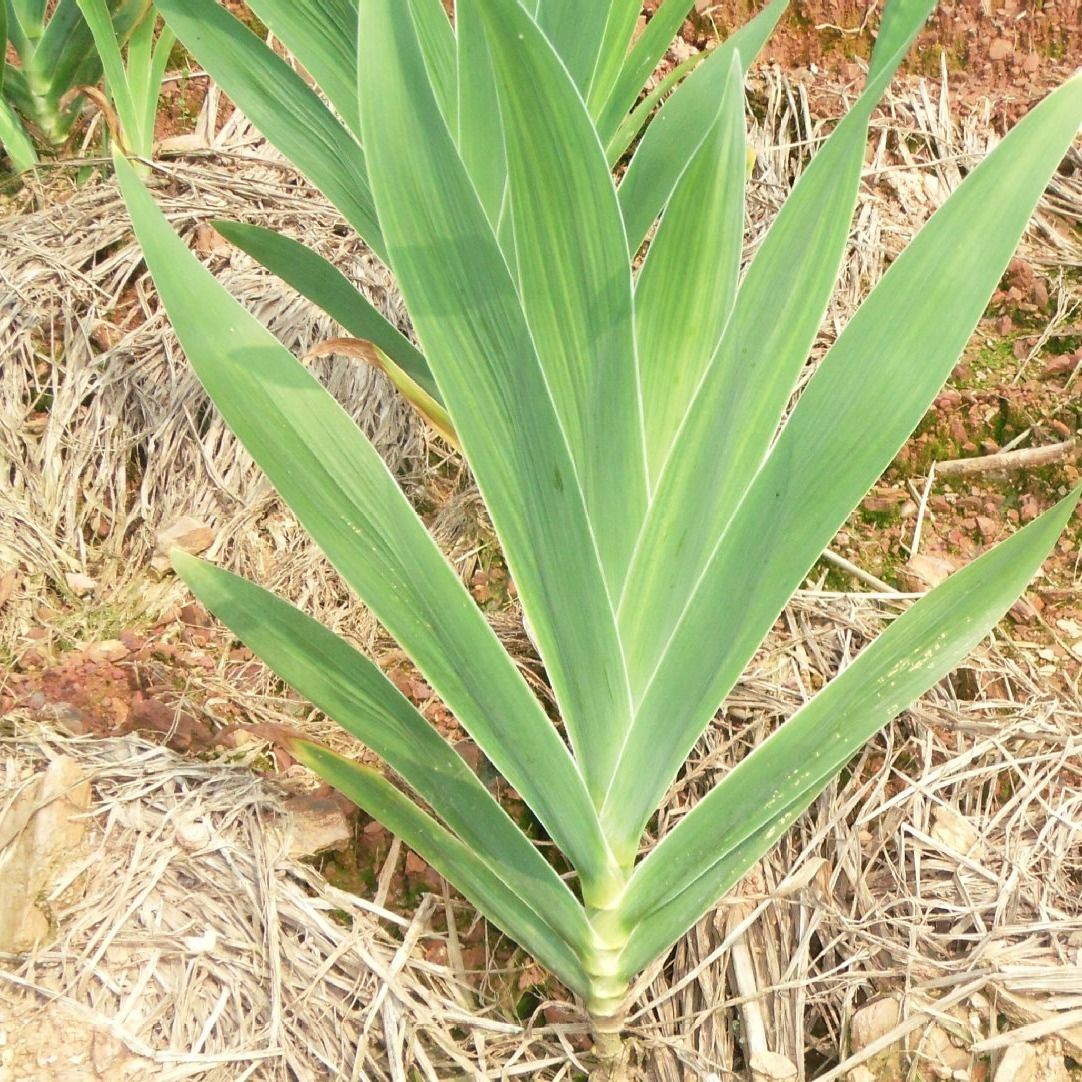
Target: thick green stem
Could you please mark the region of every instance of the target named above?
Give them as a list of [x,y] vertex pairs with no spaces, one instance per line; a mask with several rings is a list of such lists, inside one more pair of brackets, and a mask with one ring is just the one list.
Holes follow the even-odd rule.
[[627,943],[628,933],[621,918],[620,905],[624,897],[628,875],[626,870],[621,870],[619,877],[613,880],[602,904],[587,904],[587,916],[593,932],[593,947],[583,958],[583,964],[590,981],[586,1004],[592,1019],[616,1017],[627,993],[628,981],[620,972],[620,957]]
[[628,932],[621,917],[620,906],[625,893],[627,878],[626,873],[621,883],[615,885],[604,905],[588,907],[588,917],[593,933],[593,948],[583,959],[585,970],[591,980],[585,1004],[590,1015],[599,1065],[598,1078],[607,1082],[625,1078],[625,1053],[621,1035],[626,1013],[626,1000],[629,984],[626,976],[621,971],[620,959],[628,939]]
[[625,1082],[630,1079],[629,1068],[629,1049],[622,1036],[626,1012],[620,1010],[613,1014],[599,1016],[591,1013],[591,1021],[597,1067],[590,1077],[591,1082]]

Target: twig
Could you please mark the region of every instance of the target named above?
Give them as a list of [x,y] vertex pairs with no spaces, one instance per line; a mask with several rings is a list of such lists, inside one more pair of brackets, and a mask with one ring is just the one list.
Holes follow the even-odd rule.
[[971,1051],[975,1053],[994,1051],[1016,1042],[1028,1042],[1059,1033],[1072,1026],[1082,1024],[1082,1008],[1058,1013],[1048,1018],[1001,1033],[971,1045]]
[[847,559],[827,548],[822,554],[821,558],[826,562],[850,575],[874,590],[892,594],[896,592],[889,584],[862,569]]
[[[759,1000],[762,994],[759,989],[750,949],[746,939],[746,932],[742,931],[732,945],[730,955],[736,988],[741,999],[740,1008],[744,1023],[744,1037],[745,1051],[753,1082],[767,1082],[796,1078],[797,1068],[785,1057],[772,1051],[769,1047],[766,1029]],[[748,915],[748,905],[736,906],[730,914],[729,924],[732,928]]]
[[928,501],[936,472],[936,465],[934,461],[930,466],[924,488],[919,502],[917,516],[909,551],[911,558],[917,554],[919,547]]
[[1082,447],[1082,443],[1077,436],[1060,443],[964,459],[951,460],[935,464],[935,469],[939,476],[956,477],[994,471],[1010,471],[1060,462],[1074,457]]

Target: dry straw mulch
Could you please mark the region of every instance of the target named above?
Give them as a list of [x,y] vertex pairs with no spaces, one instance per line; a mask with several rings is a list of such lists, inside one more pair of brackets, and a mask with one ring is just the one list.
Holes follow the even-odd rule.
[[[0,1027],[11,1049],[34,1049],[8,1065],[14,1078],[393,1079],[505,1078],[568,1079],[589,1068],[580,1025],[546,1022],[545,1004],[522,1023],[486,991],[499,981],[463,972],[454,931],[477,918],[449,896],[427,898],[411,920],[337,890],[289,854],[283,783],[226,758],[195,762],[133,738],[71,739],[23,711],[0,726],[3,804],[48,760],[67,754],[92,776],[95,798],[87,849],[51,900],[59,938],[27,957],[0,958]],[[902,998],[896,1022],[881,1043],[905,1039],[915,1064],[944,1064],[944,1040],[970,1064],[1020,1039],[1048,1039],[1082,1061],[1082,772],[1082,698],[1062,679],[1051,691],[1028,653],[996,635],[970,663],[972,688],[960,699],[948,680],[879,736],[746,881],[640,982],[630,1022],[638,1063],[651,1079],[714,1078],[742,1065],[748,1035],[795,1064],[801,1077],[839,1077],[868,1055],[849,1055],[849,1025],[859,1004],[890,993]],[[81,634],[174,604],[183,592],[170,577],[155,579],[146,568],[159,530],[190,514],[214,530],[211,558],[256,577],[371,649],[388,648],[376,624],[347,593],[210,408],[180,354],[141,265],[116,188],[106,180],[79,188],[55,177],[28,189],[5,223],[0,275],[0,566],[19,569],[16,588],[0,612],[0,644],[12,651],[40,608],[79,573],[96,581]],[[226,285],[298,354],[338,332],[329,320],[236,252],[221,248],[202,223],[219,214],[269,225],[305,239],[352,275],[393,320],[406,322],[387,273],[341,229],[334,213],[234,115],[203,155],[160,167],[155,185],[163,208]],[[827,343],[889,260],[985,151],[990,137],[980,116],[952,119],[945,91],[917,83],[892,99],[877,121],[854,235],[821,345]],[[726,770],[839,669],[905,602],[903,598],[805,591],[794,600],[673,789],[657,826],[662,833]],[[767,70],[758,76],[752,138],[759,151],[749,253],[822,135],[806,90]],[[347,360],[313,362],[326,384],[370,435],[409,493],[430,498],[436,450],[379,376]],[[1073,171],[1056,178],[1025,244],[1027,259],[1047,269],[1080,265],[1081,158],[1074,152]],[[490,539],[467,475],[438,462],[445,503],[434,527],[466,577]],[[248,703],[252,720],[277,720],[270,679]],[[215,675],[194,674],[192,693],[213,706]],[[448,964],[427,962],[423,945],[444,940]],[[512,617],[500,624],[516,650],[526,641]],[[442,908],[452,932],[435,932],[431,919]],[[53,1045],[67,1035],[67,1060]]]

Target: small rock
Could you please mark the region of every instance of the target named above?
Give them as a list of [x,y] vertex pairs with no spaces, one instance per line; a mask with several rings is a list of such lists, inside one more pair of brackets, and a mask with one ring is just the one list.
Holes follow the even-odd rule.
[[1062,354],[1051,359],[1048,363],[1044,365],[1039,375],[1042,380],[1059,378],[1072,375],[1080,362],[1078,358],[1070,354]]
[[73,736],[83,735],[87,730],[82,711],[73,704],[66,702],[58,702],[45,705],[41,710],[42,716],[50,719]]
[[469,766],[474,773],[478,773],[481,767],[483,758],[480,749],[472,740],[465,739],[457,742],[454,746],[455,750],[460,756]]
[[1039,1067],[1037,1054],[1033,1046],[1023,1043],[1016,1043],[1008,1046],[1000,1061],[994,1076],[994,1082],[1035,1082]]
[[917,591],[933,588],[947,579],[956,570],[954,565],[948,558],[918,552],[909,559],[902,570],[902,579],[908,588]]
[[899,999],[892,997],[886,997],[869,1003],[862,1007],[854,1014],[851,1025],[850,1038],[852,1051],[860,1051],[885,1035],[900,1023],[901,1009]]
[[0,577],[0,608],[2,608],[11,597],[14,591],[16,580],[16,571],[10,570]]
[[223,236],[208,222],[203,221],[196,227],[193,246],[195,251],[202,255],[220,255],[229,253],[232,247],[229,241]]
[[333,798],[298,795],[286,800],[284,806],[290,817],[290,828],[289,855],[296,857],[310,856],[329,850],[341,850],[352,840],[352,827],[348,817]]
[[977,673],[973,668],[964,667],[958,669],[949,676],[947,682],[959,700],[973,702],[981,697],[981,684]]
[[980,850],[980,833],[971,821],[950,807],[937,807],[933,815],[934,821],[931,832],[935,840],[966,856],[975,856]]
[[978,529],[984,541],[993,541],[999,530],[999,524],[993,519],[987,516],[979,515],[976,520]]
[[135,704],[130,714],[126,728],[130,731],[136,731],[140,730],[161,733],[168,733],[177,722],[177,710],[153,698],[149,698]]
[[1014,603],[1009,610],[1009,616],[1018,623],[1029,624],[1035,621],[1039,615],[1038,611],[1028,598],[1023,597]]
[[211,952],[216,948],[218,941],[218,932],[212,927],[208,927],[202,935],[183,937],[182,942],[186,950],[194,954],[206,954]]
[[90,660],[97,663],[116,662],[124,659],[130,652],[128,647],[119,639],[97,641],[91,644],[85,650],[86,657]]
[[182,623],[191,627],[210,628],[213,624],[213,619],[204,607],[191,601],[180,609],[179,618]]
[[936,1076],[946,1079],[952,1079],[956,1072],[968,1070],[970,1063],[970,1054],[953,1043],[947,1031],[940,1026],[933,1024],[925,1034],[921,1044],[921,1058],[927,1060]]
[[888,514],[896,511],[905,498],[903,493],[885,493],[867,496],[862,502],[862,506],[866,511],[876,514]]
[[129,652],[136,653],[142,649],[145,645],[146,641],[143,637],[128,629],[119,632],[118,637],[119,641],[126,647]]
[[871,1070],[861,1064],[848,1073],[847,1078],[847,1082],[881,1082]]
[[430,866],[418,855],[412,851],[408,851],[406,855],[405,867],[405,871],[408,876],[416,876],[425,874]]
[[84,597],[93,593],[97,586],[97,580],[80,573],[65,573],[65,580],[68,587],[77,597]]
[[189,813],[178,817],[174,825],[174,840],[179,847],[187,852],[195,852],[208,848],[213,838],[213,831],[205,816],[193,815]]
[[990,59],[994,61],[1004,60],[1013,51],[1010,42],[1003,38],[995,38],[989,46],[988,54]]
[[38,649],[31,647],[21,653],[16,663],[17,667],[23,672],[34,669],[40,669],[46,664],[47,660],[46,656]]
[[90,784],[80,766],[68,756],[59,756],[34,781],[22,789],[0,817],[0,838],[7,840],[0,852],[0,950],[17,954],[25,953],[49,937],[51,929],[50,916],[39,906],[76,856],[85,834],[85,814],[90,805]]
[[216,537],[215,531],[206,523],[191,516],[184,516],[176,522],[156,535],[155,554],[151,561],[152,568],[160,572],[166,572],[171,566],[169,554],[172,549],[179,548],[188,553],[194,555],[204,552],[212,545]]
[[771,1051],[762,1051],[753,1056],[749,1064],[753,1078],[758,1082],[787,1082],[792,1079],[796,1079],[798,1074],[796,1066],[784,1055]]
[[102,352],[107,352],[117,346],[124,336],[122,330],[114,324],[104,321],[99,321],[93,327],[89,336],[92,343]]
[[407,851],[405,863],[405,875],[411,880],[414,887],[422,885],[431,891],[439,890],[441,881],[438,872],[422,858],[412,851]]

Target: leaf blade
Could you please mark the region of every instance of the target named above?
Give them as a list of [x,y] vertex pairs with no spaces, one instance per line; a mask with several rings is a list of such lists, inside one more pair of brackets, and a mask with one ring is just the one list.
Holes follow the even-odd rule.
[[19,118],[6,100],[0,99],[0,144],[10,159],[15,172],[19,173],[35,167],[39,161],[35,148]]
[[465,895],[483,915],[507,932],[572,989],[582,994],[590,984],[575,954],[550,927],[505,886],[473,852],[421,810],[377,773],[307,740],[291,739],[287,744],[291,754],[352,800],[403,840]]
[[337,321],[354,337],[372,342],[382,350],[415,382],[435,399],[439,393],[423,355],[404,335],[383,316],[348,278],[332,264],[302,243],[276,231],[253,225],[216,219],[212,224],[219,233]]
[[458,126],[457,141],[463,164],[494,231],[499,235],[500,219],[505,206],[507,183],[507,162],[494,73],[486,37],[475,0],[455,0],[458,83]]
[[465,762],[370,660],[317,621],[255,584],[177,549],[172,556],[174,567],[200,600],[283,679],[351,734],[378,754],[479,858],[505,887],[577,949],[589,942],[590,932],[584,912],[562,880],[508,816]]
[[497,76],[509,165],[511,221],[514,229],[520,296],[580,478],[609,588],[621,581],[630,553],[628,534],[640,520],[645,506],[646,486],[634,330],[631,268],[615,191],[604,154],[585,108],[544,37],[520,7],[487,0],[478,0]]
[[649,77],[664,56],[692,7],[687,0],[662,0],[653,16],[630,49],[608,98],[597,119],[597,129],[603,142],[607,143],[630,111]]
[[[607,849],[581,778],[565,746],[461,582],[438,549],[382,461],[345,412],[283,346],[215,281],[171,228],[123,158],[114,158],[117,174],[148,263],[185,352],[222,415],[325,554],[399,642],[488,757],[521,794],[569,858],[591,867]],[[543,786],[537,776],[536,763],[547,763]]]
[[[335,206],[382,259],[384,252],[382,236],[371,198],[364,154],[357,140],[292,68],[215,0],[158,0],[157,8],[178,37],[259,129]],[[276,88],[273,96],[266,94],[268,85]]]
[[735,301],[743,245],[746,148],[744,125],[743,75],[738,54],[734,55],[714,125],[677,184],[640,270],[635,291],[636,331],[642,376],[648,467],[654,484],[691,396],[717,346]]
[[596,121],[605,105],[623,66],[642,9],[640,0],[612,0],[608,7],[608,13],[598,52],[597,62],[585,95],[591,116]]
[[[575,467],[512,277],[475,190],[470,183],[426,79],[410,21],[396,17],[393,0],[371,0],[361,6],[361,114],[376,200],[390,248],[390,259],[442,397],[474,472],[536,635],[575,750],[591,739],[592,728],[618,722],[625,685],[608,597]],[[613,870],[603,861],[592,869],[578,866],[588,893],[592,873],[604,879]],[[399,134],[407,117],[419,136],[404,148]],[[575,660],[586,655],[597,660],[597,671],[587,673]]]
[[413,14],[413,20],[431,86],[449,129],[453,131],[457,129],[457,47],[447,15],[440,0],[406,0]]
[[[795,408],[694,589],[689,594],[664,652],[673,662],[660,666],[639,709],[673,733],[685,723],[673,717],[669,704],[678,692],[689,706],[684,740],[689,749],[704,720],[714,712],[784,606],[850,511],[894,457],[949,374],[1021,236],[1029,216],[1072,139],[1082,113],[1082,78],[1075,77],[1030,112],[970,175],[892,265],[831,348]],[[628,754],[643,772],[622,794],[648,816],[646,794],[662,793],[678,763],[670,762],[662,779],[659,755],[645,752],[650,722],[637,732],[644,743]],[[724,621],[724,640],[716,652],[695,654],[697,644],[718,639],[719,620]]]
[[[818,694],[728,773],[641,863],[629,885],[623,910],[628,920],[645,925],[650,945],[636,943],[634,932],[627,949],[636,959],[673,941],[774,842],[777,830],[748,850],[744,845],[776,820],[792,822],[872,735],[959,664],[993,628],[1038,570],[1077,507],[1082,485],[1049,511],[959,571],[901,615]],[[727,866],[731,854],[739,854],[738,866]],[[665,913],[652,923],[649,916]]]
[[575,84],[584,97],[597,63],[607,24],[608,6],[602,3],[583,3],[579,0],[539,0],[536,17],[536,21],[565,65]]
[[770,0],[766,7],[753,19],[716,48],[669,98],[649,126],[629,165],[618,192],[631,250],[637,250],[647,235],[652,224],[665,205],[683,168],[701,142],[715,114],[715,104],[721,96],[732,57],[737,51],[748,66],[760,51],[788,4],[788,0]]
[[[722,336],[711,344],[710,356],[700,366],[701,378],[682,388],[687,395],[673,402],[669,442],[658,446],[656,490],[642,529],[620,604],[621,632],[628,646],[632,686],[637,698],[652,677],[683,605],[764,457],[823,318],[843,258],[863,166],[868,121],[894,69],[890,67],[872,83],[808,165],[770,227],[742,281]],[[904,53],[900,49],[893,57],[895,67]]]
[[247,6],[305,67],[315,80],[355,136],[359,137],[358,104],[356,94],[356,0],[253,0]]

